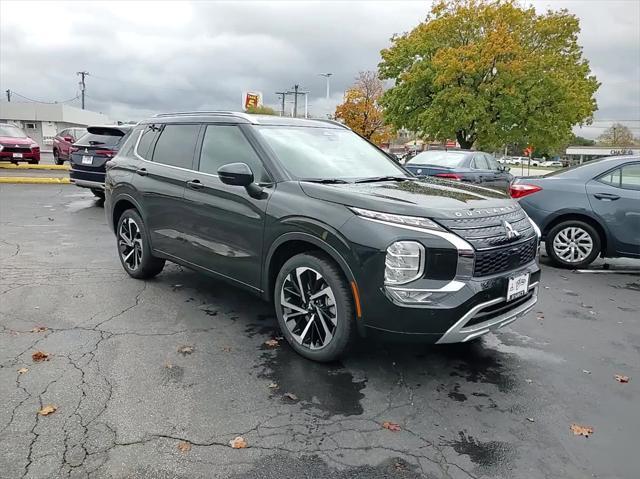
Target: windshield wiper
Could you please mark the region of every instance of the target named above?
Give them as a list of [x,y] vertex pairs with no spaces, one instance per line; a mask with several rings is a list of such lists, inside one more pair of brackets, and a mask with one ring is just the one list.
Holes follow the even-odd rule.
[[410,177],[396,176],[380,176],[378,177],[373,177],[360,179],[355,181],[355,183],[380,182],[381,181],[406,181],[411,179]]
[[342,179],[336,178],[302,178],[304,179],[300,179],[300,181],[312,182],[316,183],[329,184],[345,184],[350,183],[347,181]]

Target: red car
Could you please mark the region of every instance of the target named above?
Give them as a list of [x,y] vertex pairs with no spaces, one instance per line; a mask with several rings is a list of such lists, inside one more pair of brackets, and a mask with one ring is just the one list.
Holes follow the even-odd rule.
[[8,124],[0,123],[0,161],[9,161],[15,163],[19,161],[26,161],[31,164],[38,164],[40,160],[40,147],[36,142],[25,134],[23,130],[14,125]]
[[68,128],[61,131],[53,138],[53,154],[55,165],[62,165],[65,161],[69,161],[71,157],[71,145],[88,132],[85,128]]

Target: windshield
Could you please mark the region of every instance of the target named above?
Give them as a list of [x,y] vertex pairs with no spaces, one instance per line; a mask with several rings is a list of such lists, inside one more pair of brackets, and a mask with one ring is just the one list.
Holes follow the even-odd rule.
[[408,162],[408,164],[426,164],[447,167],[456,167],[460,165],[464,159],[466,154],[462,152],[438,151],[426,151],[417,155]]
[[410,176],[383,153],[351,131],[342,129],[281,126],[258,126],[258,130],[267,143],[273,150],[285,169],[294,177],[298,179],[352,179],[385,176],[397,176],[408,177]]
[[0,125],[0,136],[18,138],[26,138],[27,136],[22,130],[17,127],[10,125]]

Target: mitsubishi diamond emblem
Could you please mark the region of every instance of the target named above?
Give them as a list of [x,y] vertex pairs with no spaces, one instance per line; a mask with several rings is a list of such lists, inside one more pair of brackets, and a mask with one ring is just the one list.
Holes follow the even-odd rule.
[[518,238],[521,234],[516,230],[515,230],[511,224],[506,221],[503,221],[503,226],[505,230],[507,239],[510,240]]

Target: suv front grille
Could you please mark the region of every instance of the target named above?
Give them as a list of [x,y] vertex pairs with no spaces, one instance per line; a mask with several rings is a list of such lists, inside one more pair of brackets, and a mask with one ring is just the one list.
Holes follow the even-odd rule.
[[453,219],[437,219],[441,224],[470,243],[477,250],[487,249],[505,245],[515,240],[507,238],[507,231],[505,227],[505,222],[509,223],[512,228],[519,233],[519,238],[524,239],[535,235],[533,228],[524,211],[520,207],[517,210],[497,215],[482,217],[465,217]]
[[534,260],[536,256],[537,246],[537,238],[535,235],[533,238],[515,245],[481,251],[477,251],[475,255],[474,276],[481,277],[516,269]]

